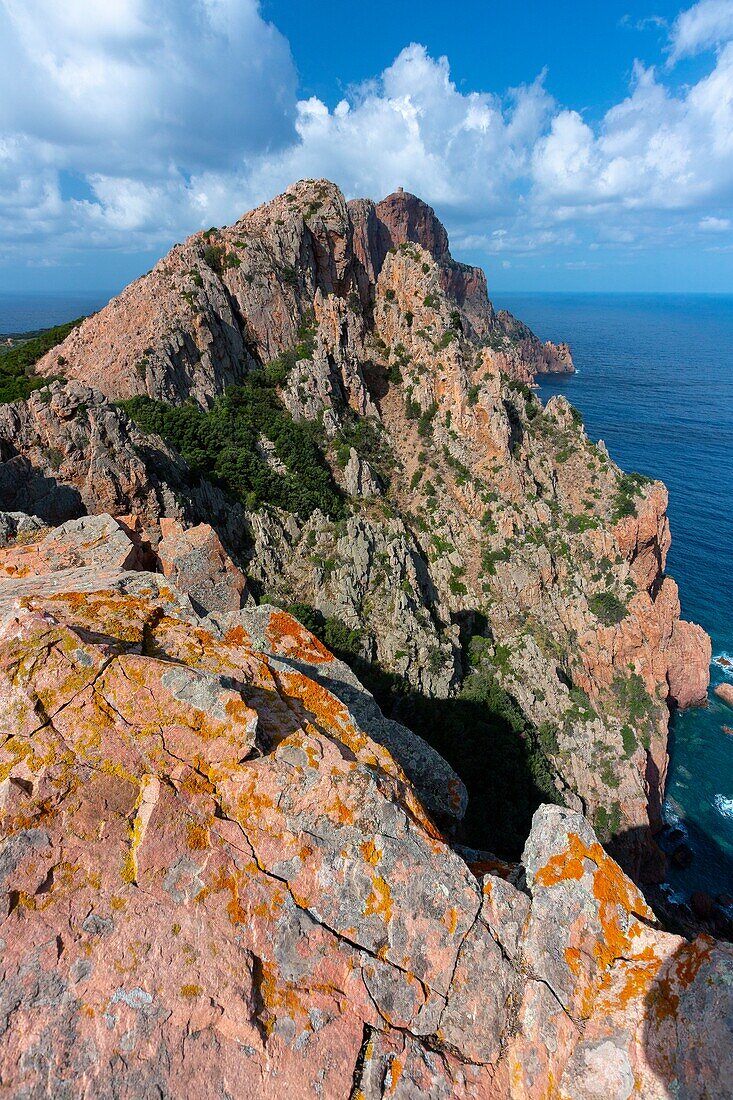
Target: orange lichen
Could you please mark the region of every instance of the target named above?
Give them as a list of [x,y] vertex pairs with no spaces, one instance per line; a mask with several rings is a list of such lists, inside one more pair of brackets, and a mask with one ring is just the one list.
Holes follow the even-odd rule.
[[387,882],[380,876],[376,876],[372,881],[372,887],[369,895],[366,900],[364,915],[376,915],[388,922],[392,919],[393,905],[391,891]]
[[711,937],[702,934],[693,942],[683,944],[679,949],[669,968],[648,992],[646,998],[646,1004],[654,1021],[658,1026],[663,1020],[676,1018],[680,1000],[680,993],[692,984],[704,963],[709,959],[715,944]]
[[572,972],[576,977],[579,975],[581,963],[581,953],[578,948],[571,947],[567,947],[564,952],[565,961]]
[[547,864],[535,873],[535,880],[540,886],[552,887],[571,879],[576,880],[581,880],[585,872],[584,858],[589,857],[589,851],[577,835],[572,833],[568,835],[569,845],[568,849],[551,857]]
[[201,995],[203,991],[201,985],[191,983],[189,984],[184,984],[180,989],[181,995],[186,998],[195,998]]
[[266,638],[275,652],[298,658],[311,663],[328,663],[334,660],[333,656],[320,641],[286,612],[278,611],[271,614],[266,630]]
[[203,902],[210,894],[227,890],[230,894],[230,900],[227,906],[227,912],[232,924],[241,924],[246,923],[248,916],[247,912],[241,905],[239,895],[239,884],[234,874],[227,875],[225,871],[220,869],[209,886],[203,888],[196,896],[196,902]]
[[246,646],[250,640],[250,635],[241,625],[237,625],[228,631],[224,636],[224,641],[227,645],[234,646]]
[[373,866],[376,866],[381,859],[382,854],[381,853],[372,840],[367,840],[360,845],[360,849],[365,860]]
[[[661,964],[650,949],[635,950],[634,943],[641,935],[645,927],[638,918],[653,919],[653,915],[631,882],[597,842],[586,845],[577,834],[569,833],[567,850],[554,856],[534,876],[539,885],[551,887],[570,880],[580,880],[586,873],[592,876],[592,892],[597,903],[600,934],[593,940],[592,955],[598,968],[595,980],[591,980],[583,991],[579,1011],[580,1017],[587,1018],[591,1013],[596,996],[611,984],[610,969],[621,958],[626,964],[625,983],[620,994],[612,995],[623,1004],[645,993]],[[565,960],[575,976],[580,973],[581,951],[571,944],[565,951]]]
[[187,845],[190,849],[197,850],[203,850],[208,848],[210,843],[210,833],[208,828],[204,825],[193,822],[189,822],[187,826]]

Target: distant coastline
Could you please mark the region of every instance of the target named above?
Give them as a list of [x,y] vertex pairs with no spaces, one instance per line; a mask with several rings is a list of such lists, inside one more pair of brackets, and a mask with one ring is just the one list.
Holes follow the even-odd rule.
[[0,291],[0,337],[30,332],[60,324],[79,316],[95,312],[103,307],[113,295],[113,291],[108,291],[28,293]]

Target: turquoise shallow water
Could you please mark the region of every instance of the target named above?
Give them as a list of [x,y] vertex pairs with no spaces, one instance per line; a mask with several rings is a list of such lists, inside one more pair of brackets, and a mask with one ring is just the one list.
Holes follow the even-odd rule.
[[[666,568],[679,584],[683,616],[702,624],[713,639],[713,656],[733,656],[733,513],[730,490],[731,462],[733,455],[733,296],[514,294],[496,295],[497,305],[510,309],[543,337],[571,343],[578,374],[544,379],[539,389],[544,400],[561,391],[582,411],[590,437],[604,439],[614,459],[624,468],[661,478],[669,487],[672,546]],[[670,871],[671,885],[682,894],[697,890],[733,893],[733,737],[722,731],[723,724],[733,728],[733,710],[711,695],[708,708],[689,711],[674,718],[666,802],[668,821],[682,823],[696,858],[687,871]],[[712,663],[712,685],[733,674]]]

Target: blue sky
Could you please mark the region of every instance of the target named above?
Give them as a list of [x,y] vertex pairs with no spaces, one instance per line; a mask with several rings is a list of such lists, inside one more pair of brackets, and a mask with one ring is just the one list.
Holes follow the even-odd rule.
[[697,4],[523,0],[358,4],[291,0],[81,0],[0,0],[0,290],[118,290],[190,231],[228,222],[302,176],[328,176],[350,196],[365,195],[378,199],[401,184],[430,201],[449,228],[454,255],[486,267],[490,286],[498,290],[667,290],[733,292],[733,0],[701,0]]

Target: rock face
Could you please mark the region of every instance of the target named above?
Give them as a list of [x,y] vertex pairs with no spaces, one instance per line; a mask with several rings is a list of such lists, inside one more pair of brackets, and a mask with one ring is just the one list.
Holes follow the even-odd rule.
[[720,698],[731,707],[733,707],[733,686],[727,683],[723,683],[715,686],[714,694]]
[[[359,658],[400,685],[390,717],[397,717],[404,690],[420,698],[451,699],[461,692],[506,693],[504,715],[517,706],[528,723],[522,737],[545,795],[589,816],[601,838],[637,879],[660,879],[665,867],[651,834],[660,826],[669,708],[700,702],[708,687],[709,640],[699,628],[681,622],[677,587],[664,571],[669,539],[664,486],[620,471],[602,445],[588,441],[577,413],[562,396],[542,407],[527,384],[538,370],[571,368],[569,349],[542,344],[522,323],[490,306],[482,273],[452,260],[445,231],[428,206],[407,193],[349,203],[328,181],[302,181],[230,226],[193,235],[49,354],[38,370],[68,378],[0,411],[0,506],[56,523],[95,512],[140,515],[143,540],[156,548],[162,520],[173,519],[184,528],[209,523],[248,578],[249,592],[284,605],[304,605],[350,636]],[[232,500],[202,472],[155,434],[145,434],[112,402],[136,395],[207,410],[231,383],[263,373],[274,367],[278,401],[296,421],[308,423],[344,500],[343,516],[253,504],[245,488]],[[284,466],[264,426],[255,450],[270,472],[286,481],[295,471]],[[470,767],[477,791],[493,767],[490,736]]]
[[157,547],[157,554],[162,572],[181,591],[185,592],[196,607],[210,611],[233,611],[241,607],[246,585],[245,578],[226,553],[216,532],[207,523],[185,530],[177,520],[161,519],[160,524],[162,538]]
[[[488,859],[469,865],[451,848],[432,821],[421,797],[383,742],[379,712],[321,644],[288,615],[271,607],[198,615],[189,598],[159,574],[130,571],[118,552],[122,528],[101,516],[99,539],[88,544],[74,524],[53,532],[57,549],[34,556],[42,572],[0,579],[0,710],[2,789],[2,906],[3,983],[0,1076],[9,1096],[66,1097],[224,1096],[239,1098],[492,1098],[699,1097],[719,1094],[733,1074],[733,949],[703,937],[691,943],[661,931],[639,892],[602,848],[587,821],[571,810],[545,805],[535,815],[520,867]],[[460,812],[462,793],[446,772],[448,801]]]

